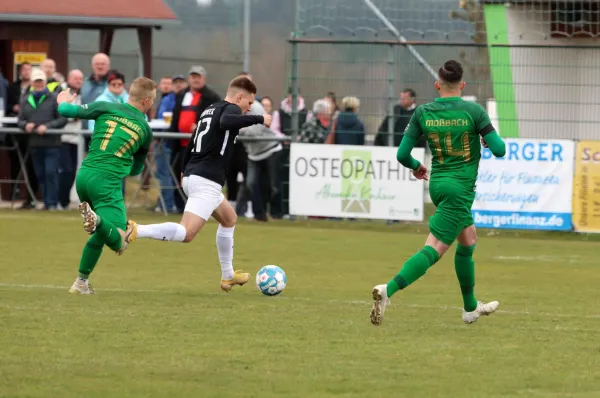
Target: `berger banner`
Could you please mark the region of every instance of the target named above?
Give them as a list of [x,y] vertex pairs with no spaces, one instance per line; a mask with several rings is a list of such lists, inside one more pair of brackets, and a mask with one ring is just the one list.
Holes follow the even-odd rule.
[[573,212],[573,221],[576,232],[600,232],[600,141],[582,141],[577,144],[575,172]]
[[[396,148],[386,147],[354,146],[293,143],[290,149],[290,213],[295,215],[397,220],[423,221],[424,182],[413,177],[411,171],[400,165],[396,159]],[[419,162],[424,162],[424,148],[415,148],[411,153]]]
[[488,149],[483,149],[476,189],[476,197],[472,210],[476,227],[492,228],[546,230],[572,230],[572,209],[574,154],[574,142],[565,140],[506,139],[506,154],[504,158],[495,158]]

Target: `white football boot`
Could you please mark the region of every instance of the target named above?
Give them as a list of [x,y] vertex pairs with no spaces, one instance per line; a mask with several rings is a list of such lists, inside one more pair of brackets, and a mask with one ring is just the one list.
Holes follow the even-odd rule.
[[372,325],[380,325],[383,321],[384,314],[386,307],[390,302],[387,293],[387,287],[386,283],[381,285],[378,285],[373,288],[372,293],[373,300],[374,300],[372,309],[370,313],[370,317]]
[[79,206],[79,210],[83,219],[83,223],[84,229],[90,235],[94,233],[96,229],[98,221],[98,217],[96,213],[92,210],[90,205],[86,202],[82,202]]
[[95,294],[95,293],[92,287],[89,283],[88,280],[84,280],[77,278],[76,279],[69,291],[70,294],[79,294],[88,295]]
[[494,301],[486,303],[479,301],[475,310],[471,312],[468,312],[463,309],[462,314],[462,320],[467,324],[475,323],[480,316],[487,316],[493,313],[498,309],[499,305],[499,301]]

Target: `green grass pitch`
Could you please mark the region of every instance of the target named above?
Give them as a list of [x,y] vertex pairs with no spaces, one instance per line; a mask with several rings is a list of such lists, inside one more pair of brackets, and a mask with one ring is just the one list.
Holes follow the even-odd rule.
[[[369,324],[370,294],[373,285],[389,281],[406,259],[422,246],[427,230],[422,226],[386,227],[377,223],[291,222],[260,224],[245,222],[236,227],[234,266],[253,273],[266,264],[279,264],[288,274],[288,287],[280,297],[262,296],[253,282],[226,295],[219,290],[220,271],[215,246],[215,223],[210,223],[191,245],[140,240],[132,245],[122,258],[106,250],[92,278],[97,296],[72,296],[66,293],[76,274],[80,252],[86,238],[76,213],[38,213],[0,212],[0,397],[387,397],[600,397],[600,265],[598,261],[600,243],[580,237],[549,234],[489,234],[482,230],[476,253],[478,299],[501,301],[501,311],[472,325],[462,324],[460,291],[453,271],[453,249],[421,281],[394,296],[381,328]],[[165,222],[163,216],[144,214],[138,221]]]

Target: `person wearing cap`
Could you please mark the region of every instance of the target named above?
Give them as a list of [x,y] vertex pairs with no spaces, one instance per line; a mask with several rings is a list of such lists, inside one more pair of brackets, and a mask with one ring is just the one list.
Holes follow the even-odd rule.
[[[206,70],[201,66],[193,66],[188,73],[188,79],[189,87],[185,90],[177,95],[173,112],[171,126],[169,131],[191,134],[195,131],[199,119],[203,111],[214,103],[221,101],[220,96],[206,85]],[[172,140],[172,147],[173,153],[180,154],[179,158],[181,159],[188,143],[188,139]],[[182,197],[179,192],[175,192],[175,203],[178,211],[182,213],[185,206],[185,198]],[[175,162],[173,169],[177,177],[181,172],[181,162]]]
[[47,76],[41,69],[34,69],[31,78],[32,82],[30,91],[23,96],[20,106],[20,111],[18,115],[18,126],[29,135],[29,145],[35,173],[43,194],[45,209],[50,210],[56,210],[58,203],[59,181],[58,173],[61,142],[61,137],[57,134],[45,134],[50,129],[62,129],[67,123],[67,119],[58,114],[58,106],[55,93],[50,92],[47,86]]
[[[110,70],[107,76],[108,85],[104,92],[93,102],[106,102],[119,103],[123,104],[127,103],[128,98],[128,94],[125,88],[125,78],[123,74],[115,70]],[[88,128],[93,131],[95,120],[88,120]]]

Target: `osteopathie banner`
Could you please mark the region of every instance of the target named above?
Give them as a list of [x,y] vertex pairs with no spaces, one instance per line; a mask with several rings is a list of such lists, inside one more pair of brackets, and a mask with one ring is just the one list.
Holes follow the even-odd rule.
[[[411,171],[400,165],[396,159],[396,148],[384,147],[356,146],[293,143],[291,147],[290,160],[290,213],[295,215],[397,220],[423,220],[424,185],[423,181],[415,179]],[[412,151],[412,156],[423,163],[425,150],[417,148]]]
[[576,232],[589,232],[600,233],[600,141],[580,141],[577,145],[575,172],[573,212],[573,221]]
[[483,149],[476,189],[476,198],[471,211],[477,227],[492,228],[546,230],[572,230],[572,207],[574,156],[574,142],[565,140],[506,139],[506,154],[504,158],[495,158],[488,149]]

